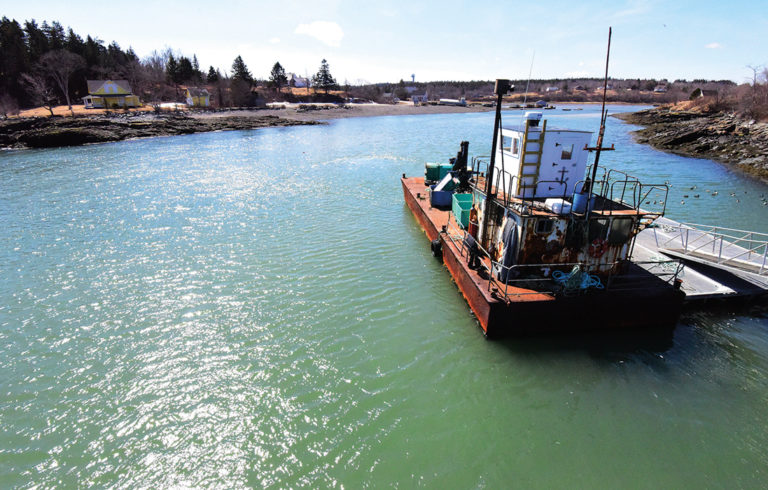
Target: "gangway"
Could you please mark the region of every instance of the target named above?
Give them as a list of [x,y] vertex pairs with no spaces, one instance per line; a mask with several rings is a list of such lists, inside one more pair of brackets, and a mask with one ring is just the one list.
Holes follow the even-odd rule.
[[768,289],[768,234],[731,228],[688,223],[680,223],[667,218],[659,218],[654,224],[653,230],[656,247],[661,253],[687,261],[694,262],[726,271],[762,288]]

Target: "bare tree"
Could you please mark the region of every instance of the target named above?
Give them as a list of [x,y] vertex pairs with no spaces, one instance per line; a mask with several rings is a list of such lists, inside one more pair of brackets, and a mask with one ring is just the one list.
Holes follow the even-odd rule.
[[232,101],[232,104],[237,107],[240,107],[248,105],[251,92],[250,83],[240,79],[232,77],[229,87]]
[[27,87],[27,91],[34,103],[49,110],[51,117],[54,115],[53,110],[56,100],[53,88],[48,81],[46,77],[39,74],[29,74],[23,73],[21,76],[23,84]]
[[54,51],[50,51],[42,56],[40,60],[40,65],[47,75],[53,79],[65,97],[69,110],[74,115],[69,94],[69,80],[72,74],[78,70],[85,67],[85,60],[80,56],[65,50],[58,50]]
[[175,100],[173,92],[166,83],[166,72],[165,70],[167,58],[166,54],[153,51],[150,55],[142,60],[142,64],[145,77],[146,86],[145,91],[149,93],[149,97],[154,101],[167,100]]
[[759,77],[760,70],[765,67],[754,65],[749,64],[751,65],[746,65],[746,69],[747,68],[752,72],[751,83],[753,89],[757,86]]
[[215,101],[219,108],[227,107],[231,108],[232,104],[230,87],[231,81],[229,77],[225,73],[220,79],[215,82],[215,88],[216,92]]

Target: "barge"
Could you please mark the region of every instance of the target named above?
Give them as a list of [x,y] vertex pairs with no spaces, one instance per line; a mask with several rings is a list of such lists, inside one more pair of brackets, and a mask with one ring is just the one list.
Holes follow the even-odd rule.
[[[599,166],[600,152],[612,149],[602,147],[606,113],[604,108],[596,147],[589,148],[592,132],[549,128],[539,112],[526,112],[520,125],[501,124],[501,97],[511,89],[508,80],[496,80],[497,101],[491,156],[468,158],[468,142],[461,142],[459,153],[446,164],[427,164],[425,177],[401,177],[405,202],[426,234],[432,250],[444,263],[487,337],[599,329],[673,328],[679,318],[685,295],[680,289],[682,264],[675,259],[640,262],[631,259],[636,236],[664,214],[664,204],[650,210],[640,206],[645,202],[667,202],[668,185],[642,183],[635,177]],[[595,152],[594,163],[588,166],[589,154]]]

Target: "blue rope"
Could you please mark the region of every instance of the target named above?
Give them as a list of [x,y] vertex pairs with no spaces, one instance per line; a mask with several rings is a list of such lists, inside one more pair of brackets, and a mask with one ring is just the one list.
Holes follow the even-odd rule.
[[598,276],[589,274],[582,271],[580,267],[576,264],[569,274],[561,271],[553,271],[552,276],[556,283],[563,285],[565,289],[571,290],[582,289],[587,289],[591,287],[597,289],[604,289],[604,286]]

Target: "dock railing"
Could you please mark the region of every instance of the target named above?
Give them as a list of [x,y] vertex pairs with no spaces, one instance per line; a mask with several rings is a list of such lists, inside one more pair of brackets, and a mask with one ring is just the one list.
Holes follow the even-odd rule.
[[723,227],[690,223],[680,223],[673,225],[661,224],[661,229],[672,236],[658,244],[660,248],[668,248],[687,255],[710,261],[720,265],[730,266],[764,276],[768,276],[768,233],[763,233]]
[[[506,300],[516,297],[535,295],[571,295],[586,294],[589,290],[609,288],[614,291],[625,290],[640,290],[648,287],[648,272],[674,287],[683,269],[682,263],[675,259],[630,262],[645,270],[645,275],[641,271],[603,274],[601,279],[590,271],[606,268],[613,270],[621,270],[626,263],[614,262],[607,262],[595,264],[578,263],[520,264],[505,266],[500,262],[492,260],[490,254],[475,240],[478,256],[487,257],[488,261],[480,260],[479,265],[488,283],[487,288]],[[467,260],[470,252],[467,246],[467,232],[450,220],[444,233],[458,248],[461,256]],[[506,278],[501,280],[499,276]]]

